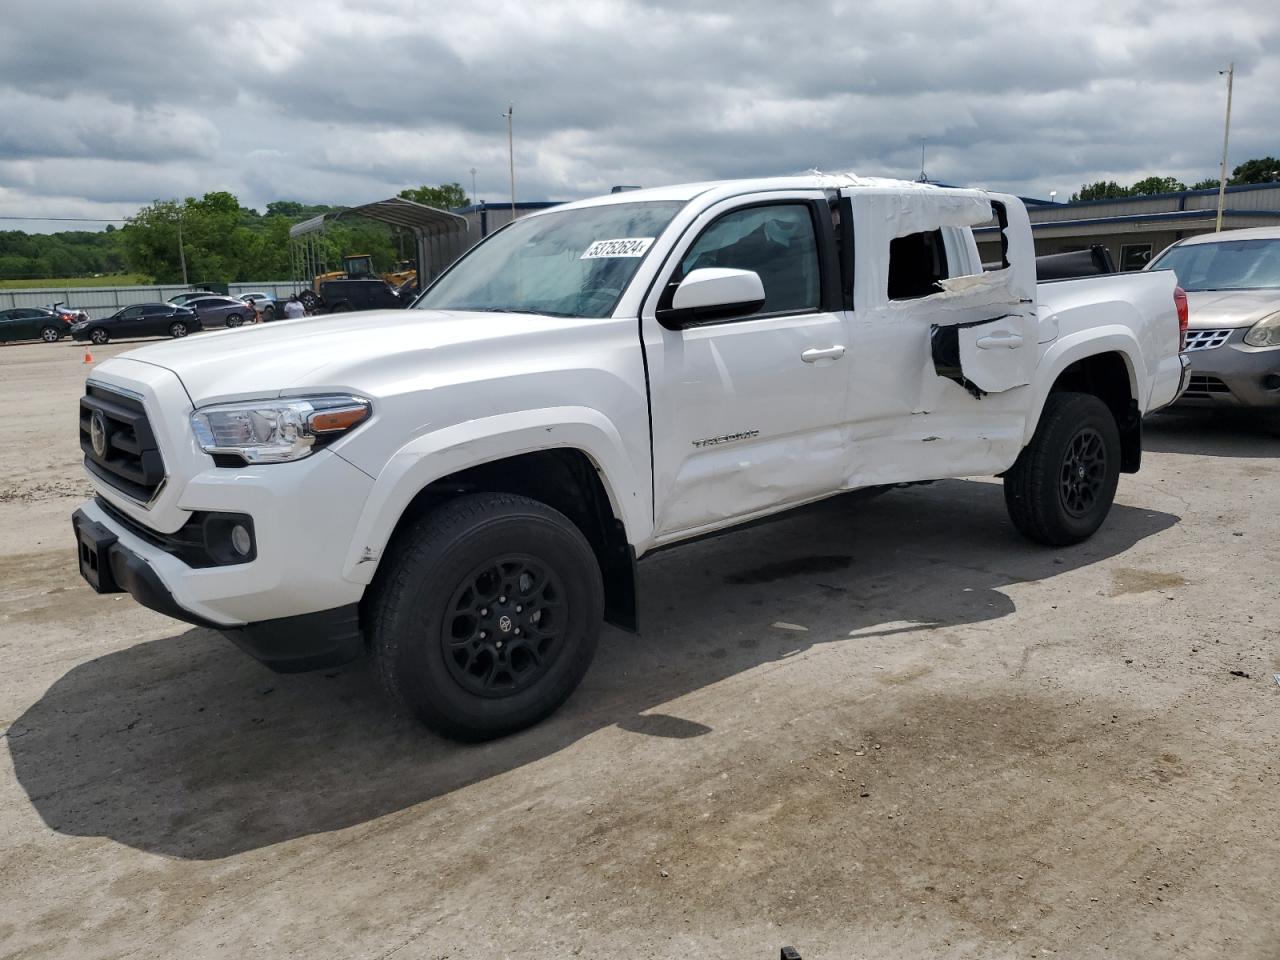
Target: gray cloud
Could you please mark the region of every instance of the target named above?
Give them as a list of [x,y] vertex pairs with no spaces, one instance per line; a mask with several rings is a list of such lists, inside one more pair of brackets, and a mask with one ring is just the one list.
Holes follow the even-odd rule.
[[846,0],[804,6],[757,0],[687,3],[624,0],[469,3],[455,0],[281,0],[269,5],[240,0],[135,4],[123,0],[50,0],[10,11],[0,41],[0,193],[9,209],[76,212],[225,188],[256,206],[278,198],[359,203],[412,184],[457,180],[469,187],[474,165],[482,197],[499,200],[506,192],[505,106],[515,101],[519,192],[523,198],[569,198],[606,190],[613,185],[789,172],[814,167],[903,176],[918,174],[920,139],[927,138],[927,173],[939,179],[1037,194],[1068,193],[1088,180],[1166,174],[1193,181],[1216,173],[1224,90],[1216,71],[1234,57],[1238,73],[1232,157],[1280,153],[1272,103],[1280,66],[1265,54],[1280,44],[1280,11],[1260,0],[1211,5],[1188,1],[1087,0],[1057,9],[1012,0],[954,3],[918,0]]

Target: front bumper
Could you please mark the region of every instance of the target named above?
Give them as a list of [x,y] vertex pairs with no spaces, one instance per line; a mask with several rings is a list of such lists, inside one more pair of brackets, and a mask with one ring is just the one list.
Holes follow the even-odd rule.
[[83,509],[75,512],[72,518],[81,575],[96,592],[104,594],[127,592],[140,604],[172,618],[222,632],[240,648],[277,672],[295,672],[328,667],[347,662],[364,653],[356,603],[311,613],[233,626],[213,622],[184,608],[146,557],[120,542],[119,534],[89,517]]
[[1190,351],[1186,354],[1191,360],[1190,383],[1177,402],[1178,406],[1257,408],[1280,409],[1280,350],[1273,348],[1254,348],[1242,342],[1248,328],[1235,329],[1223,345],[1210,349]]

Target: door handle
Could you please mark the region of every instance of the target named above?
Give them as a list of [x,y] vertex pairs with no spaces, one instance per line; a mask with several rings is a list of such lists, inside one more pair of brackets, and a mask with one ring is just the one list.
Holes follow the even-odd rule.
[[835,345],[828,348],[810,348],[801,353],[801,359],[807,363],[814,363],[826,359],[837,359],[843,356],[845,352],[845,347],[841,345]]
[[981,349],[990,349],[1002,347],[1012,349],[1023,345],[1023,336],[1005,332],[1000,332],[978,338],[974,344]]

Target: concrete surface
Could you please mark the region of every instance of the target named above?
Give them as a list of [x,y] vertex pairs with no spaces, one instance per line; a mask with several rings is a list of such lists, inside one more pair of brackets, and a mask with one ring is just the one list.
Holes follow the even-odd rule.
[[532,731],[477,748],[446,743],[388,716],[365,664],[313,675],[273,676],[216,635],[153,615],[126,598],[95,596],[76,576],[68,516],[85,491],[74,432],[82,350],[67,344],[0,347],[0,718],[6,731],[0,781],[0,955],[7,957],[358,957],[363,958],[776,957],[782,943],[819,958],[1112,957],[1274,958],[1280,955],[1280,710],[1278,440],[1247,422],[1169,415],[1151,424],[1144,472],[1124,479],[1110,522],[1089,544],[1053,552],[1022,542],[1010,528],[996,482],[948,482],[894,493],[866,504],[834,501],[801,515],[663,554],[643,564],[644,635],[608,634],[585,684],[560,714]]

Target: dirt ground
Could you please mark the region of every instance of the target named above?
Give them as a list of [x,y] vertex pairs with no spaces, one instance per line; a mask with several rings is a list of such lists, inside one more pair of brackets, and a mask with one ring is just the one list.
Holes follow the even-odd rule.
[[1150,423],[1144,471],[1122,479],[1117,507],[1100,535],[1075,549],[1045,550],[1020,541],[1007,520],[997,482],[949,482],[899,491],[865,504],[833,500],[810,512],[660,555],[642,564],[643,635],[607,634],[586,683],[557,716],[528,732],[480,747],[449,744],[389,716],[364,663],[313,675],[275,676],[213,633],[171,621],[119,596],[95,596],[76,575],[68,516],[86,492],[74,428],[83,349],[67,344],[0,347],[0,727],[0,956],[28,957],[767,958],[792,943],[805,959],[1104,957],[1280,958],[1280,540],[1280,441],[1247,421],[1169,414]]

